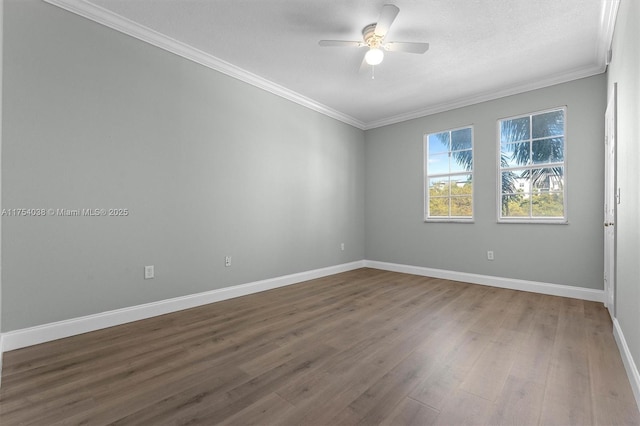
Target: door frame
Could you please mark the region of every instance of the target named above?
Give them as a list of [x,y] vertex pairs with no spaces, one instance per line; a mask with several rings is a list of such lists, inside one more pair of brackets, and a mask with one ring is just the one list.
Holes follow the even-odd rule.
[[[2,172],[1,167],[2,161],[2,144],[3,146],[2,136],[3,132],[2,127],[2,122],[3,114],[2,110],[3,96],[2,86],[3,76],[3,66],[4,20],[4,0],[0,0],[0,211],[2,208]],[[1,385],[1,380],[3,353],[4,352],[3,345],[3,337],[1,324],[2,302],[2,276],[1,272],[2,268],[2,262],[1,243],[0,246],[0,387]],[[0,215],[0,243],[2,239],[2,219]]]
[[603,229],[604,241],[604,266],[603,281],[605,296],[605,304],[612,318],[616,317],[616,259],[617,205],[620,201],[616,175],[617,163],[617,83],[613,83],[613,91],[609,94],[605,115],[605,154],[604,199],[604,225]]

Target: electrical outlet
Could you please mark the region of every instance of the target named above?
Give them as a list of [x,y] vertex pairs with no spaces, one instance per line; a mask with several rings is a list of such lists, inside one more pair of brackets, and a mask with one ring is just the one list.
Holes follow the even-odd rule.
[[341,243],[341,250],[344,251],[345,249],[345,244],[343,243]]
[[154,265],[144,266],[144,279],[152,279],[155,277],[154,270]]
[[232,258],[231,256],[226,256],[225,259],[225,267],[229,267],[231,266],[231,262]]
[[491,261],[495,260],[494,259],[494,252],[492,251],[487,251],[487,259]]

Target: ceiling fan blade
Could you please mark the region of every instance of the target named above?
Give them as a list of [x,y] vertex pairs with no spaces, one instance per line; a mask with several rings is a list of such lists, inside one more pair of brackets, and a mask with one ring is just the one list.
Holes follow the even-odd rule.
[[399,12],[399,8],[397,6],[389,4],[385,4],[382,9],[375,28],[374,34],[380,38],[384,38]]
[[429,43],[411,42],[391,42],[383,44],[384,49],[388,51],[395,51],[411,53],[422,54],[426,52],[429,48]]
[[321,46],[326,47],[360,47],[365,46],[367,45],[363,42],[354,41],[332,40],[321,40],[317,43]]

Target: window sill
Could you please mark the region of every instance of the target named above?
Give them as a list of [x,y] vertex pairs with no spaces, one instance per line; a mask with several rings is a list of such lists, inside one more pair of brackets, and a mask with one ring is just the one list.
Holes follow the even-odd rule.
[[466,223],[470,224],[475,223],[475,219],[433,219],[429,218],[424,220],[424,223]]
[[496,221],[499,224],[533,224],[540,225],[538,224],[560,225],[568,225],[569,223],[567,219],[500,219]]

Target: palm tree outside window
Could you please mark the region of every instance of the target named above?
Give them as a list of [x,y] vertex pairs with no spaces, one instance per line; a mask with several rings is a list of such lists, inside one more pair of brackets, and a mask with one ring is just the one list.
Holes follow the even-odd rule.
[[500,174],[499,205],[499,222],[553,222],[566,223],[566,140],[566,107],[544,111],[498,120]]
[[425,221],[473,221],[473,127],[466,127],[429,134],[425,136],[426,165],[425,200]]

